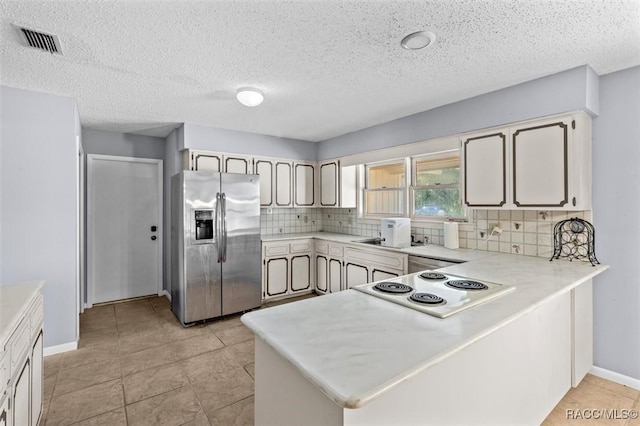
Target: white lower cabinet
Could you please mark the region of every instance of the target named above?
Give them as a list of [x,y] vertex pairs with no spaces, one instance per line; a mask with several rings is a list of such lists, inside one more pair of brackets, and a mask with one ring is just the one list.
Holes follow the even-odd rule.
[[5,392],[0,395],[0,426],[10,426],[9,419],[9,395]]
[[408,266],[408,257],[406,254],[398,253],[380,249],[363,249],[359,247],[346,245],[344,249],[344,264],[345,288],[350,288],[357,285],[394,278],[403,275],[407,274]]
[[342,260],[343,247],[341,244],[324,241],[316,241],[315,245],[316,271],[316,291],[323,294],[330,293],[334,293],[344,289],[343,282],[343,258]]
[[31,402],[30,407],[32,424],[36,425],[42,414],[43,400],[43,332],[40,331],[32,348],[31,359],[32,380],[31,381],[32,386],[31,391]]
[[310,290],[312,279],[311,275],[312,267],[312,262],[311,260],[312,254],[305,254],[303,255],[296,255],[291,257],[291,291],[296,292],[306,290]]
[[343,280],[343,268],[344,268],[342,259],[330,258],[329,261],[329,270],[328,274],[329,278],[328,286],[329,288],[329,292],[334,293],[340,291],[344,289]]
[[327,257],[324,255],[320,255],[316,254],[315,258],[316,264],[316,291],[322,293],[327,293],[329,290],[329,265]]
[[313,291],[322,294],[334,293],[365,283],[390,279],[407,274],[408,266],[408,255],[378,248],[369,249],[323,240],[301,239],[284,241],[264,242],[262,247],[263,259],[263,299],[282,298]]
[[288,277],[289,263],[289,259],[286,257],[282,257],[278,258],[270,258],[265,260],[265,282],[263,298],[266,299],[273,297],[285,295],[288,293],[289,283]]
[[263,300],[285,297],[312,291],[314,287],[315,268],[313,244],[313,239],[295,240],[263,243],[263,272],[262,276],[263,288]]
[[43,336],[42,332],[43,306],[41,293],[37,293],[14,330],[6,342],[0,342],[0,426],[35,426],[39,423],[42,411],[43,393]]
[[30,411],[29,399],[31,391],[30,387],[31,381],[31,366],[30,359],[26,359],[24,364],[13,386],[13,425],[29,425]]
[[368,265],[363,265],[349,261],[345,262],[345,283],[347,289],[357,285],[364,284],[370,282],[370,271]]
[[376,269],[373,269],[371,273],[372,279],[372,281],[379,281],[391,279],[400,276],[400,273],[393,272],[380,270]]

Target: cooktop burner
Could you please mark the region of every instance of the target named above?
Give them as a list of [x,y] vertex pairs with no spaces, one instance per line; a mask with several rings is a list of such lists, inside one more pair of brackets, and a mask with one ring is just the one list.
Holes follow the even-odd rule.
[[440,280],[448,278],[444,274],[435,272],[424,272],[419,275],[419,277],[428,280]]
[[443,298],[433,294],[427,293],[414,293],[408,298],[411,300],[418,303],[430,305],[439,305],[447,303]]
[[377,298],[382,299],[400,306],[439,318],[445,318],[515,290],[513,286],[457,275],[446,271],[432,270],[426,270],[395,278],[390,278],[386,281],[362,284],[350,288]]
[[461,290],[484,290],[488,289],[488,286],[482,283],[476,281],[466,280],[451,280],[446,282],[445,281],[445,285],[449,287]]
[[407,285],[401,283],[391,282],[381,282],[372,287],[377,290],[385,293],[400,294],[408,293],[414,290],[413,288]]

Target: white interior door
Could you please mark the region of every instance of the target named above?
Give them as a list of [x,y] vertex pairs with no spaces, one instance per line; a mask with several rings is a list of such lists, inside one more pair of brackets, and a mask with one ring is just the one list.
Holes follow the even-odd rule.
[[162,186],[162,160],[94,155],[88,155],[88,292],[89,305],[104,302],[161,293],[162,269]]

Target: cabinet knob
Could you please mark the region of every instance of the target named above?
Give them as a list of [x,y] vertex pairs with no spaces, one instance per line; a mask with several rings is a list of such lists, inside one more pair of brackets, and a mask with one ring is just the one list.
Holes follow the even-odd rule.
[[155,236],[151,236],[151,240],[154,241],[158,238],[154,235]]

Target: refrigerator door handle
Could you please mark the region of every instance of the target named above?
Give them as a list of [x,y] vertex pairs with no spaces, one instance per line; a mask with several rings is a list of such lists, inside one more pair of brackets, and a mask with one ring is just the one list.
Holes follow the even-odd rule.
[[216,195],[215,219],[214,224],[214,232],[215,230],[214,240],[216,241],[217,249],[217,263],[220,263],[222,260],[222,254],[221,233],[220,220],[221,216],[219,212],[221,205],[221,197],[219,191]]
[[226,213],[227,215],[226,208],[226,194],[222,192],[221,196],[222,204],[222,223],[223,245],[222,258],[222,262],[226,262],[227,254],[227,220]]

